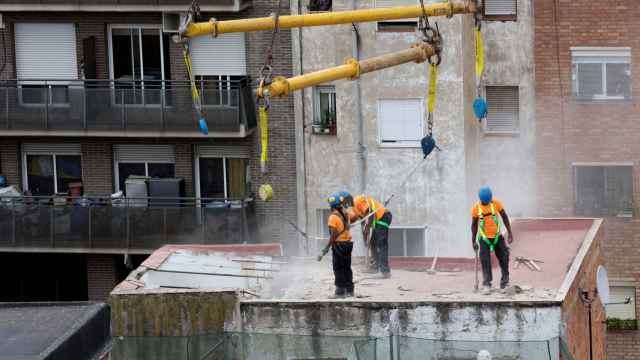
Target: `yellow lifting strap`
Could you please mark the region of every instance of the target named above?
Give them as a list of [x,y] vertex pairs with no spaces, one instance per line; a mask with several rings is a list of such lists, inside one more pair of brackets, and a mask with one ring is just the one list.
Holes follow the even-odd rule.
[[477,26],[475,30],[476,56],[476,78],[478,82],[481,78],[484,70],[484,51],[483,42],[481,34],[481,29]]
[[430,74],[428,90],[428,113],[433,114],[435,107],[436,98],[436,94],[438,70],[438,65],[435,63],[430,63]]
[[261,171],[263,174],[267,172],[268,149],[269,136],[268,129],[268,112],[265,106],[259,106],[259,122],[261,137],[261,160],[260,158]]

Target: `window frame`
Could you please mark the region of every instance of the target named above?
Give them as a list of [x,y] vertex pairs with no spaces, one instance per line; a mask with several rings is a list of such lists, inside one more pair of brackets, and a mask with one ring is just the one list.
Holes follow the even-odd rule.
[[[337,124],[338,120],[337,113],[337,91],[335,85],[330,84],[328,85],[321,85],[313,87],[313,109],[312,134],[318,134],[337,135]],[[326,128],[330,131],[325,133],[321,131],[321,112],[322,110],[320,106],[321,101],[320,98],[322,94],[333,94],[333,106],[335,109],[335,133],[331,133],[331,128]],[[331,102],[332,98],[329,96],[329,105],[331,108]]]
[[114,186],[115,192],[123,191],[125,190],[120,188],[119,173],[119,164],[123,163],[124,164],[144,164],[145,170],[145,175],[142,175],[148,177],[149,171],[149,164],[173,164],[174,168],[174,177],[175,175],[175,164],[176,166],[175,160],[173,163],[164,161],[148,161],[150,160],[142,161],[120,161],[114,158]]
[[518,0],[512,0],[515,4],[515,14],[487,14],[486,11],[487,6],[483,6],[482,13],[483,19],[486,20],[491,21],[514,22],[518,20],[518,10],[519,12]]
[[52,158],[54,186],[54,194],[51,196],[54,196],[61,193],[58,188],[57,173],[57,163],[56,156],[76,156],[80,157],[80,162],[81,180],[83,183],[84,177],[82,155],[81,153],[69,151],[52,151],[48,152],[44,151],[22,151],[22,175],[23,188],[25,191],[29,191],[28,170],[27,160],[27,156],[31,155],[38,156],[51,156]]
[[[483,89],[486,101],[487,101],[487,110],[488,112],[486,117],[482,123],[482,130],[483,134],[490,135],[511,135],[515,136],[520,134],[520,87],[517,85],[486,85]],[[491,115],[489,111],[490,101],[488,94],[489,93],[488,89],[489,87],[498,88],[515,88],[516,92],[516,99],[518,107],[517,112],[517,117],[514,122],[514,130],[509,131],[495,130],[489,130],[489,118]]]
[[[133,107],[141,108],[146,107],[155,108],[168,107],[166,99],[165,100],[166,92],[165,53],[163,38],[163,27],[162,23],[158,24],[117,24],[108,24],[107,29],[107,45],[109,72],[109,76],[111,92],[111,105],[114,107]],[[144,60],[142,46],[142,29],[154,29],[158,30],[160,48],[161,80],[161,89],[160,103],[147,103],[144,99],[145,93],[144,80],[140,81],[141,86],[140,88],[142,99],[141,103],[126,104],[116,102],[116,81],[114,73],[113,35],[113,29],[139,29],[138,35],[140,58],[140,66],[142,74],[144,74]]]
[[[601,168],[624,167],[630,168],[631,172],[631,199],[633,205],[635,203],[633,186],[634,186],[634,162],[575,162],[571,164],[572,170],[572,175],[573,195],[574,199],[573,204],[573,213],[578,214],[578,209],[577,205],[578,201],[578,188],[577,184],[578,174],[578,168],[595,167]],[[616,209],[617,214],[615,215],[600,214],[596,216],[611,216],[621,218],[628,218],[633,217],[634,210],[632,205],[631,213],[626,212],[622,209]],[[606,183],[602,190],[606,192]],[[605,182],[606,180],[606,173],[605,175]]]
[[[426,104],[424,98],[405,98],[401,99],[395,98],[381,98],[377,100],[377,111],[376,116],[378,137],[377,141],[380,148],[421,148],[421,140],[425,135],[425,124]],[[416,101],[419,103],[420,125],[421,133],[416,141],[412,140],[397,142],[383,142],[382,126],[382,122],[380,118],[381,106],[384,101]]]
[[[571,74],[572,96],[575,100],[584,101],[628,101],[633,99],[633,80],[631,75],[629,79],[629,97],[621,96],[611,96],[607,94],[607,64],[628,64],[630,73],[633,69],[631,47],[570,47],[571,57]],[[579,96],[579,86],[580,82],[578,74],[578,68],[579,64],[597,64],[601,65],[602,94],[594,94],[592,98],[583,97]],[[600,58],[598,61],[592,58]]]
[[[244,156],[215,156],[203,155],[199,154],[194,158],[195,180],[196,197],[201,198],[200,165],[200,158],[209,159],[222,159],[223,171],[224,180],[223,178],[225,202],[229,201],[229,197],[228,180],[229,175],[227,169],[227,159],[241,159],[246,161],[245,172],[245,179],[246,185],[251,184],[250,159]],[[245,197],[250,195],[248,192]]]
[[[402,243],[403,253],[402,257],[415,256],[423,256],[421,257],[427,256],[428,250],[428,235],[427,237],[428,225],[416,226],[397,226],[391,225],[390,231],[397,230],[402,230]],[[422,240],[424,248],[424,254],[415,254],[407,255],[407,230],[422,230]],[[391,241],[389,241],[389,249],[391,249]]]
[[[622,319],[619,320],[638,320],[637,305],[636,303],[637,299],[637,294],[638,290],[635,282],[631,281],[628,281],[611,279],[610,284],[610,288],[625,288],[634,289],[630,304],[612,304],[612,306],[621,306],[628,305],[633,311],[634,318]],[[609,315],[607,310],[607,306],[605,303],[605,315],[607,319],[614,318]],[[622,300],[611,299],[611,302],[621,302]]]

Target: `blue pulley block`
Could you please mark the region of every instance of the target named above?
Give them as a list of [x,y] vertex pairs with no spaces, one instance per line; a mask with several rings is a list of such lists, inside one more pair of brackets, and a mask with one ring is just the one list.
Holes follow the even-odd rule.
[[206,120],[205,118],[201,118],[199,121],[199,129],[202,134],[207,135],[209,132]]
[[473,109],[475,116],[479,119],[477,120],[481,120],[487,116],[487,103],[485,99],[481,97],[479,97],[474,100],[473,105]]
[[431,135],[428,135],[421,140],[421,145],[423,153],[425,158],[435,149],[441,150],[440,149],[436,144],[435,140],[434,139]]

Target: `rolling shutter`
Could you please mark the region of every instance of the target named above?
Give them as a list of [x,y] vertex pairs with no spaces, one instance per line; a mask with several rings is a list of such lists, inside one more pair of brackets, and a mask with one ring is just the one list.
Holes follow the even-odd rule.
[[423,110],[422,101],[418,99],[404,99],[402,100],[380,100],[378,106],[378,121],[381,143],[408,142],[421,141],[423,130],[422,126]]
[[175,163],[175,158],[174,147],[171,145],[136,144],[135,144],[118,144],[114,146],[114,159],[118,162],[140,163],[144,162],[171,163]]
[[[624,320],[632,319],[636,319],[635,306],[636,308],[635,295],[635,287],[610,286],[610,303],[621,303],[619,304],[606,305],[606,313],[608,318],[616,318]],[[628,304],[620,304],[625,302],[626,298],[630,298],[631,302]]]
[[16,73],[18,79],[78,79],[75,28],[73,24],[16,23],[15,28],[16,64]]
[[519,127],[519,94],[518,87],[510,86],[486,86],[486,96],[488,108],[485,129],[486,132],[517,132]]
[[517,0],[485,0],[485,5],[484,15],[517,15]]
[[198,147],[197,154],[201,157],[213,157],[220,158],[224,157],[231,158],[250,158],[250,151],[248,147],[236,146],[224,146],[206,145],[202,145]]
[[208,36],[204,36],[191,39],[191,47],[190,47],[193,65],[193,71],[194,75],[246,75],[246,58],[245,33],[237,33],[235,34],[222,34],[215,38]]
[[54,143],[24,143],[22,146],[23,153],[36,154],[54,154],[77,155],[81,155],[81,148],[80,144]]

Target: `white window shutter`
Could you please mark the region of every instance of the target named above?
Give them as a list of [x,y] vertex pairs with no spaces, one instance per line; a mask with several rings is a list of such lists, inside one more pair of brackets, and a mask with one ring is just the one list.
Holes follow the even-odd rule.
[[484,13],[486,15],[517,15],[517,0],[484,0],[484,8],[485,6]]
[[485,128],[486,132],[517,132],[519,127],[519,94],[518,87],[510,86],[486,86],[486,96],[488,108]]
[[74,24],[36,23],[15,23],[16,73],[18,79],[78,79],[75,28]]
[[116,144],[114,147],[114,159],[118,162],[140,163],[143,162],[170,163],[175,163],[175,154],[173,145],[145,144]]
[[611,286],[610,291],[610,303],[621,303],[625,302],[626,298],[630,298],[631,302],[628,304],[614,304],[606,306],[606,313],[608,318],[616,318],[624,320],[636,319],[636,315],[635,311],[636,303],[635,288],[631,287]]
[[245,33],[237,33],[235,34],[222,34],[215,38],[208,36],[197,37],[190,40],[190,49],[192,58],[193,70],[194,75],[247,75],[246,58]]
[[405,99],[401,100],[379,100],[378,118],[381,142],[416,142],[421,140],[423,132],[422,125],[423,110],[422,105],[422,101],[418,99]]

